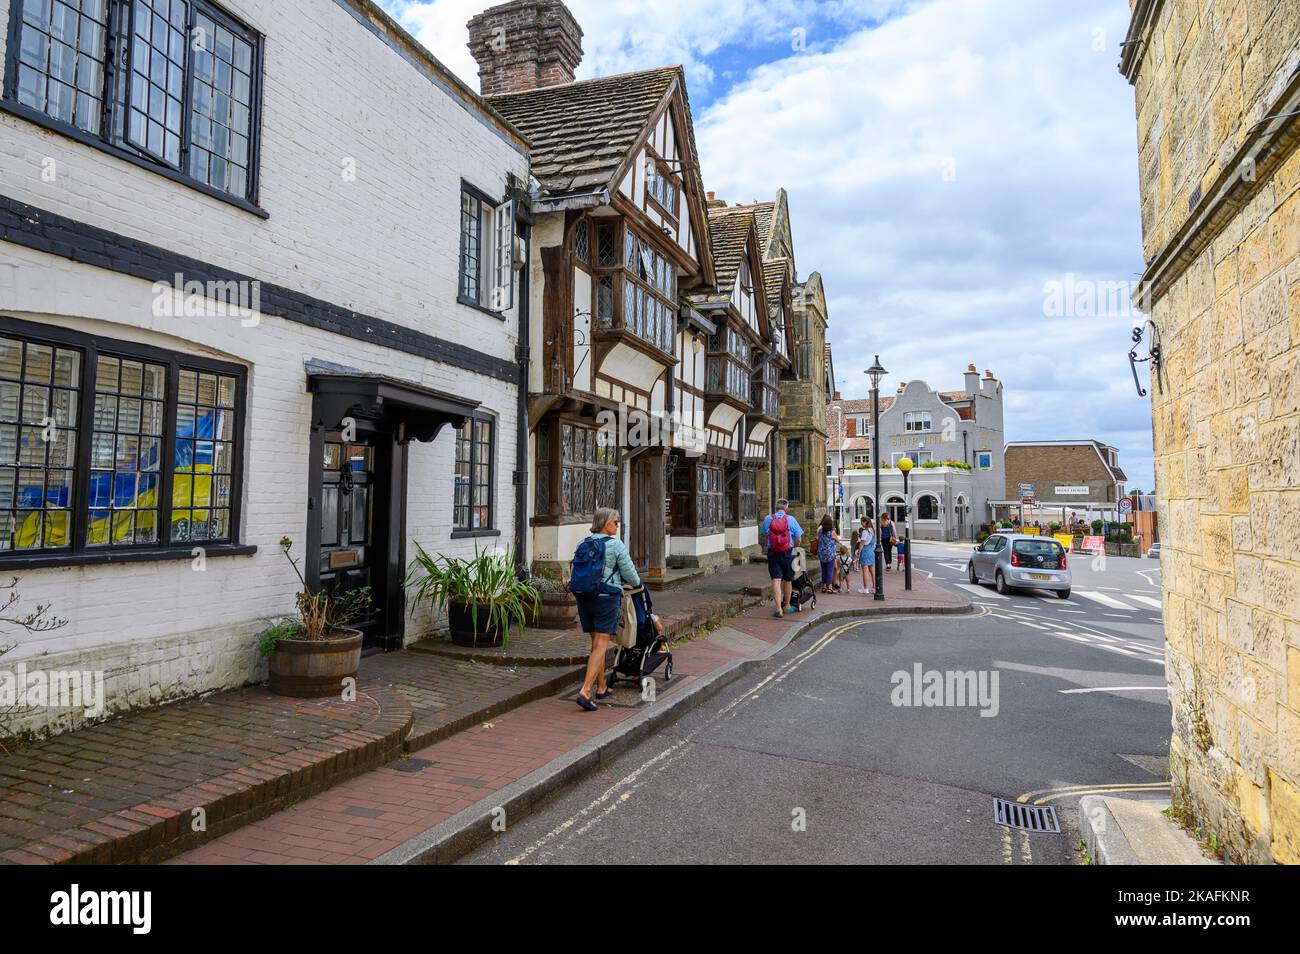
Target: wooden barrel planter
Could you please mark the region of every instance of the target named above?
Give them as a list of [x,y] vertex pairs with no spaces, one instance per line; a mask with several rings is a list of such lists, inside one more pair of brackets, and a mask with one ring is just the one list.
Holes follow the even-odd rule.
[[339,695],[343,692],[343,680],[356,677],[360,661],[363,637],[360,631],[348,628],[337,630],[335,636],[322,640],[282,639],[278,642],[269,660],[270,690],[279,695],[304,698],[320,698]]
[[577,620],[576,600],[572,594],[545,592],[541,594],[539,610],[534,624],[540,628],[561,630],[575,628]]
[[501,631],[492,625],[489,610],[486,605],[479,605],[477,612],[477,627],[469,605],[452,602],[448,606],[448,622],[452,641],[458,645],[484,648],[500,646],[503,641]]

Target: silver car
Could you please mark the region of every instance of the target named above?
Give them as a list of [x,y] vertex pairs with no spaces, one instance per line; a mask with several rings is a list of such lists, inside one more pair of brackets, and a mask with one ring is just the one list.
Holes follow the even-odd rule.
[[968,579],[971,584],[994,582],[998,593],[1005,595],[1013,588],[1030,588],[1053,590],[1060,599],[1067,599],[1071,591],[1071,579],[1066,552],[1059,542],[1049,537],[1002,533],[990,535],[980,546],[975,547],[968,563]]

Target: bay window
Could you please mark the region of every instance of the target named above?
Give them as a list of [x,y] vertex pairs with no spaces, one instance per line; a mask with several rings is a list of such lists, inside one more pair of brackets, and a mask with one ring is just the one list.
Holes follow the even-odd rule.
[[5,319],[0,322],[0,558],[12,563],[19,557],[44,558],[63,554],[71,558],[109,551],[156,551],[235,543],[237,532],[243,370],[237,366]]
[[4,100],[22,115],[129,158],[216,195],[251,204],[256,202],[259,112],[261,95],[261,38],[207,0],[15,0],[11,6],[10,55],[6,66]]

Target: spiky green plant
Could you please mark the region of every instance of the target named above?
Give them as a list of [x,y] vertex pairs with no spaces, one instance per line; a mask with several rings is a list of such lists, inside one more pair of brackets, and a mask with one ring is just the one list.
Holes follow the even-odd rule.
[[416,554],[409,568],[405,585],[413,590],[415,602],[428,601],[435,610],[445,614],[452,603],[469,609],[477,641],[480,611],[487,611],[489,626],[502,634],[503,642],[507,642],[512,625],[521,633],[529,620],[535,618],[540,605],[539,591],[531,582],[520,579],[512,552],[478,553],[472,558],[429,555],[417,542]]

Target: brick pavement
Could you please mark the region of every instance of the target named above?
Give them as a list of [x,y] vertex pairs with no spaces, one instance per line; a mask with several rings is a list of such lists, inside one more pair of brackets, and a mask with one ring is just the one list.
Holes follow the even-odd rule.
[[[0,863],[152,861],[191,848],[183,860],[366,860],[527,773],[634,713],[637,694],[628,692],[632,704],[582,716],[572,702],[555,696],[578,675],[566,645],[558,665],[539,653],[530,665],[506,665],[410,650],[363,659],[358,702],[284,699],[258,686],[144,711],[51,739],[0,759]],[[702,578],[686,587],[654,593],[655,608],[678,636],[747,605],[739,589],[761,590],[766,568],[750,565]],[[734,651],[704,639],[678,646],[671,692],[737,658]],[[770,642],[808,616],[765,620],[765,608],[751,608],[733,621],[736,628]],[[935,605],[958,598],[918,579],[915,605]],[[822,612],[870,605],[863,596],[824,597]],[[554,642],[555,631],[532,631],[514,646],[524,650],[533,636]],[[193,809],[206,811],[207,831],[192,832]],[[325,850],[323,833],[332,833],[339,850]],[[271,843],[299,849],[294,855],[272,850]],[[304,796],[290,811],[267,815]],[[267,836],[255,852],[259,832]]]
[[[618,693],[613,704],[585,714],[573,703],[571,687],[564,695],[538,700],[412,753],[406,763],[392,763],[171,860],[178,864],[359,864],[371,861],[540,768],[637,713],[645,705],[634,690]],[[820,597],[818,610],[776,620],[765,606],[751,606],[725,627],[773,643],[796,626],[853,610],[881,607],[864,596],[845,595]],[[680,690],[745,656],[724,643],[721,632],[674,647],[676,677],[668,684],[659,683],[659,698]],[[912,594],[905,594],[900,587],[886,609],[956,609],[967,601],[919,579]]]

